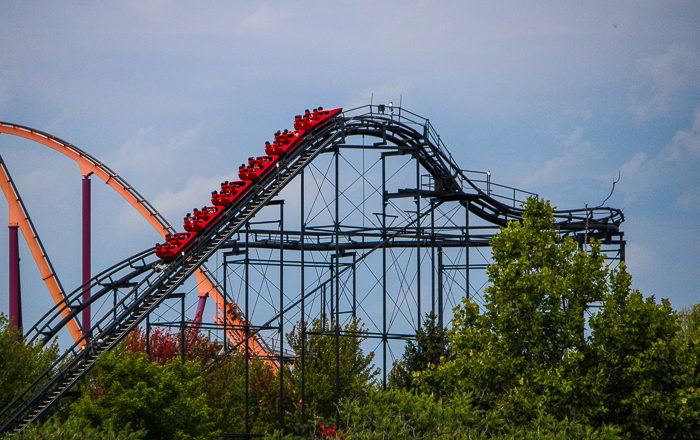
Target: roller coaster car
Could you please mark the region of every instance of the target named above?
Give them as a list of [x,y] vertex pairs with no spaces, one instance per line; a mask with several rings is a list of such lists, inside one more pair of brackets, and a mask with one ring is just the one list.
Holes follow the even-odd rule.
[[186,249],[190,246],[196,235],[194,232],[183,232],[185,233],[167,234],[166,237],[166,243],[156,245],[156,255],[163,260],[171,260],[177,257],[178,254]]
[[278,156],[261,156],[257,158],[249,158],[249,166],[244,165],[239,166],[239,177],[244,180],[255,182],[265,175],[278,159]]
[[336,115],[342,111],[342,108],[338,108],[330,110],[324,110],[321,106],[311,112],[307,109],[304,114],[295,116],[294,128],[297,130],[302,130],[306,132],[310,132],[314,129],[323,125],[330,120]]
[[250,165],[242,164],[239,168],[239,178],[244,181],[255,182],[259,179],[259,177]]
[[267,155],[282,157],[283,156],[297,145],[297,143],[304,133],[304,131],[297,130],[291,131],[286,130],[282,133],[278,131],[275,135],[275,141],[271,144],[267,141],[265,151]]
[[256,164],[259,169],[259,176],[261,177],[267,173],[271,167],[273,167],[275,163],[278,159],[278,156],[270,155],[265,156],[260,156],[255,159]]
[[194,209],[193,214],[188,214],[184,219],[184,227],[187,232],[200,232],[208,228],[211,224],[215,222],[223,211],[225,207],[221,206],[212,206],[210,207],[204,207],[200,210]]
[[221,183],[221,189],[219,192],[215,191],[212,192],[212,204],[216,206],[228,207],[247,190],[251,183],[250,181],[242,181],[230,182],[226,181]]
[[221,216],[225,208],[229,206],[246,192],[252,183],[257,181],[269,172],[279,158],[288,153],[300,143],[301,138],[310,132],[326,123],[342,111],[342,108],[326,110],[320,107],[311,112],[307,109],[304,115],[295,116],[294,131],[275,132],[275,141],[271,144],[267,141],[265,151],[267,155],[255,158],[251,157],[248,164],[244,164],[239,167],[239,177],[242,181],[222,183],[220,192],[212,191],[212,206],[203,208],[187,215],[184,219],[184,228],[188,232],[166,235],[166,243],[156,245],[156,255],[163,260],[172,260],[189,247],[198,233],[207,229]]

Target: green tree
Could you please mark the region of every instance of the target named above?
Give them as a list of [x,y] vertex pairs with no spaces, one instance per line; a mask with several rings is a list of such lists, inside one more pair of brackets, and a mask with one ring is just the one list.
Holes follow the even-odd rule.
[[464,394],[456,393],[449,398],[438,398],[433,394],[419,394],[406,390],[388,390],[373,393],[361,400],[353,400],[344,406],[340,433],[354,439],[378,440],[383,439],[415,439],[438,438],[461,439],[487,438],[496,440],[535,439],[541,440],[554,439],[584,439],[611,440],[618,439],[617,430],[609,427],[599,430],[592,429],[577,421],[557,420],[551,415],[544,414],[528,422],[517,425],[508,424],[499,412],[479,410],[470,405],[471,397]]
[[30,426],[21,433],[8,436],[8,440],[43,440],[45,439],[58,440],[134,440],[145,438],[145,431],[134,431],[129,428],[125,428],[119,431],[104,431],[81,424],[76,420],[70,418],[64,421],[57,417],[52,417],[43,424],[37,423]]
[[178,358],[162,365],[150,362],[145,354],[127,352],[119,350],[105,355],[98,360],[94,373],[82,386],[82,396],[71,408],[71,415],[80,422],[107,431],[118,431],[127,425],[139,430],[146,430],[146,439],[198,439],[211,438],[216,435],[211,413],[202,390],[202,379],[199,363],[187,362],[183,365]]
[[57,359],[58,347],[55,343],[47,347],[42,347],[41,343],[25,344],[18,329],[10,325],[9,320],[4,314],[0,314],[0,410],[6,408],[8,404],[26,388]]
[[680,337],[689,342],[691,341],[700,339],[700,304],[696,304],[692,306],[678,311],[678,321],[680,328]]
[[[334,419],[336,414],[336,338],[325,319],[314,319],[308,331],[305,343],[305,399],[308,418]],[[366,338],[359,336],[367,332],[358,319],[339,329],[339,370],[340,399],[341,403],[361,395],[370,390],[379,371],[373,364],[374,353],[364,354],[361,345]],[[290,380],[297,396],[301,396],[301,346],[302,342],[301,327],[298,323],[287,336],[291,348],[296,353],[297,357],[290,372]]]
[[537,417],[546,402],[554,400],[558,394],[548,392],[549,388],[567,387],[557,372],[569,364],[569,354],[580,350],[585,344],[584,330],[585,322],[584,315],[590,303],[604,299],[607,271],[599,245],[592,243],[590,253],[582,252],[570,237],[561,239],[553,226],[553,210],[549,203],[531,198],[527,203],[522,223],[512,222],[492,239],[493,264],[487,269],[490,285],[485,291],[486,310],[482,314],[474,302],[467,297],[456,310],[450,335],[454,352],[453,358],[437,369],[434,374],[426,373],[422,384],[437,390],[467,390],[473,393],[476,405],[481,409],[506,411],[515,423]]
[[436,366],[451,356],[450,342],[446,332],[437,322],[437,317],[434,312],[426,313],[426,319],[422,326],[417,330],[415,341],[408,341],[403,355],[394,365],[388,379],[389,387],[396,388],[411,389],[415,388],[414,379],[414,374]]
[[578,359],[581,385],[579,397],[586,415],[595,424],[614,424],[622,426],[628,438],[700,438],[700,368],[697,361],[700,351],[695,340],[687,341],[682,338],[677,316],[667,299],[657,304],[653,296],[645,299],[639,291],[631,289],[631,277],[621,269],[611,279],[611,291],[604,300],[602,310],[589,320],[592,333],[590,344]]
[[[599,244],[591,243],[589,252],[584,252],[569,238],[561,237],[553,227],[552,209],[548,202],[529,199],[522,223],[512,222],[493,239],[493,263],[488,270],[490,285],[486,290],[486,305],[483,314],[472,300],[465,299],[457,309],[450,334],[454,357],[434,370],[427,370],[420,374],[419,386],[438,391],[469,396],[470,405],[481,411],[498,412],[510,426],[523,426],[543,417],[575,421],[596,431],[613,425],[620,426],[623,438],[700,438],[698,386],[698,346],[679,337],[678,319],[667,300],[658,305],[654,297],[646,298],[631,288],[631,278],[622,262],[616,271],[608,272]],[[601,309],[590,310],[590,303],[601,303]]]
[[[220,360],[205,372],[204,392],[215,419],[215,428],[224,433],[245,433],[245,357],[243,353],[235,353]],[[250,360],[249,369],[249,429],[252,434],[261,434],[279,428],[279,378],[277,370],[268,363],[259,358],[254,357]],[[293,393],[287,386],[285,390],[287,408],[293,408]]]

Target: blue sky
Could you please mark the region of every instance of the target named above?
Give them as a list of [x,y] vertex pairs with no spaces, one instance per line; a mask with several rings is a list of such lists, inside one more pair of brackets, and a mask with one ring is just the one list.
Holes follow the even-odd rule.
[[[97,2],[4,2],[0,21],[0,120],[31,126],[70,141],[104,161],[146,196],[174,225],[186,211],[205,202],[207,193],[232,175],[238,164],[302,109],[318,106],[351,108],[362,104],[402,101],[404,107],[429,119],[463,169],[490,170],[496,182],[536,192],[562,209],[601,204],[620,172],[620,181],[608,205],[625,209],[628,265],[635,284],[644,294],[668,298],[677,309],[700,302],[700,2],[661,2],[493,2],[388,1],[180,2],[163,0]],[[37,144],[0,135],[0,153],[7,162],[67,291],[80,281],[80,174],[75,163]],[[93,182],[95,270],[100,270],[159,241],[158,235],[106,186]],[[51,301],[25,251],[22,268],[26,320],[36,319]],[[7,313],[7,262],[0,264],[0,311]],[[7,234],[0,234],[0,249],[7,249]],[[7,219],[7,206],[2,204],[0,215]]]

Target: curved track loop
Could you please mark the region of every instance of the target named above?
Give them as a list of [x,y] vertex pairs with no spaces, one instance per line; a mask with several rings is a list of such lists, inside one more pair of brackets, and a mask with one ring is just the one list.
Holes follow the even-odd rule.
[[[450,200],[469,201],[470,212],[495,225],[504,226],[510,221],[522,219],[523,209],[505,204],[487,188],[480,187],[478,182],[468,177],[468,171],[461,169],[444,145],[428,120],[402,109],[396,109],[403,114],[397,118],[392,115],[373,113],[370,105],[370,113],[348,119],[344,127],[345,135],[365,135],[383,140],[377,146],[390,142],[405,149],[405,154],[416,154],[421,164],[432,176],[435,181],[435,198],[444,201]],[[596,207],[588,209],[560,210],[554,212],[557,227],[562,231],[567,232],[593,231],[602,233],[619,231],[619,225],[625,220],[621,210],[605,207]]]
[[[279,193],[297,174],[321,153],[332,151],[336,144],[344,144],[346,136],[363,135],[379,139],[377,147],[391,143],[407,154],[415,155],[434,180],[434,190],[430,194],[438,203],[455,200],[465,204],[475,214],[497,225],[504,225],[509,221],[522,219],[523,210],[503,204],[487,189],[480,188],[479,182],[468,178],[466,172],[460,169],[439,139],[428,121],[401,109],[405,115],[397,120],[393,115],[378,114],[371,105],[346,112],[323,127],[307,135],[291,154],[279,160],[279,166],[251,188],[238,202],[226,209],[218,222],[198,237],[188,250],[168,264],[156,259],[152,248],[118,264],[94,278],[90,283],[95,292],[91,302],[122,289],[126,292],[121,300],[93,326],[87,348],[80,350],[80,340],[60,359],[9,405],[0,415],[4,420],[0,432],[20,431],[40,416],[73,386],[94,364],[99,355],[114,348],[127,334],[135,328],[207,260]],[[584,210],[559,211],[555,213],[558,228],[563,232],[588,231],[604,235],[609,232],[617,232],[624,217],[619,210],[608,208],[596,208]],[[31,340],[41,337],[47,342],[73,317],[89,304],[81,301],[81,288],[70,294],[67,300],[71,311],[68,318],[62,317],[60,308],[55,308],[30,330]],[[386,242],[403,233],[402,228],[386,234]],[[273,317],[262,329],[275,321]]]
[[[61,308],[64,303],[65,293],[61,284],[25,206],[5,164],[0,156],[0,184],[9,206],[9,219],[10,225],[19,226],[42,276],[55,303]],[[76,320],[67,324],[69,331],[76,341],[83,335]],[[68,313],[66,309],[64,316]]]
[[[70,143],[48,133],[18,124],[0,121],[0,133],[17,136],[40,143],[61,153],[77,162],[83,176],[87,177],[93,174],[100,178],[109,185],[139,212],[164,238],[166,234],[176,232],[163,216],[137,191],[127,182],[107,166],[88,153]],[[211,296],[214,300],[218,310],[231,315],[230,321],[235,322],[243,321],[244,318],[235,306],[230,304],[225,312],[225,300],[220,292],[220,286],[207,268],[203,265],[196,271],[197,283],[200,297]],[[61,287],[53,281],[52,273],[42,269],[45,265],[42,255],[46,255],[40,242],[32,227],[28,228],[20,221],[20,225],[38,266],[53,298],[58,307],[62,308],[64,293]],[[83,336],[79,327],[76,323],[70,323],[69,328],[74,341],[78,341]],[[261,352],[265,350],[260,341],[253,340],[254,351]],[[232,330],[231,335],[233,341],[240,337]],[[40,248],[43,254],[35,252],[35,248]],[[201,316],[196,318],[201,320]]]

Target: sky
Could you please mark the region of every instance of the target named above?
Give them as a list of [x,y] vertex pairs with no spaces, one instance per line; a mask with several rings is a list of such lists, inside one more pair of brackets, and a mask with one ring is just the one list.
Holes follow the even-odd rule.
[[[317,106],[350,108],[371,103],[394,103],[429,119],[462,169],[491,171],[493,181],[537,193],[562,209],[599,205],[609,195],[614,180],[620,179],[606,205],[624,209],[628,267],[641,293],[669,299],[676,309],[700,302],[700,3],[695,1],[637,2],[483,1],[370,1],[190,2],[166,1],[54,2],[5,0],[0,15],[0,120],[40,129],[68,141],[103,161],[141,192],[174,225],[191,207],[203,204],[209,192],[232,175],[254,145],[258,148],[303,109]],[[80,173],[74,162],[40,145],[1,134],[0,149],[66,290],[71,291],[80,283]],[[101,270],[160,241],[157,233],[108,187],[93,181],[93,271]],[[36,320],[52,303],[24,246],[22,269],[26,322]],[[0,260],[0,312],[8,313],[7,251]],[[7,249],[7,235],[0,234],[0,249]],[[0,218],[7,218],[7,205],[0,205]]]

